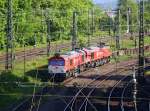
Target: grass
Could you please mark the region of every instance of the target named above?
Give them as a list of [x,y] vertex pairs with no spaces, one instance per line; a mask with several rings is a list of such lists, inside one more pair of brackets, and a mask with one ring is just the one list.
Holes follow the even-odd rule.
[[[123,39],[120,41],[121,45],[121,48],[134,48],[135,46],[135,41],[134,40],[126,39],[127,38]],[[117,42],[114,40],[110,41],[109,40],[110,47],[111,45],[112,50],[116,50],[115,43]],[[150,45],[150,36],[145,36],[144,40],[145,44],[146,45]],[[138,39],[137,42],[138,43]],[[138,44],[137,45],[138,48]]]
[[[47,62],[47,57],[38,57],[26,62],[25,66],[25,70],[23,62],[18,62],[13,64],[15,64],[13,70],[9,72],[6,72],[4,71],[0,73],[0,83],[1,81],[0,87],[0,110],[2,110],[1,108],[3,108],[7,107],[16,102],[17,104],[18,100],[19,100],[29,94],[30,95],[32,95],[33,91],[33,87],[27,87],[31,85],[37,84],[41,84],[42,86],[42,79],[40,74],[42,74],[42,72],[44,72],[46,76],[47,70],[47,66],[46,68]],[[22,83],[28,86],[24,87],[18,85],[17,83]],[[36,92],[37,91],[41,88],[36,88]],[[38,68],[41,67],[41,68],[41,70]],[[38,70],[39,73],[37,73],[37,70]],[[40,66],[44,66],[46,67],[42,67]],[[37,74],[37,77],[36,75]]]
[[[2,109],[11,105],[15,103],[22,98],[29,94],[31,95],[33,92],[33,88],[29,87],[21,87],[16,83],[14,82],[16,81],[25,82],[29,82],[27,78],[21,78],[20,76],[20,78],[16,76],[11,72],[3,72],[0,76],[1,77],[0,80],[1,81],[0,88],[0,99],[1,97],[0,106],[0,110],[2,110]],[[38,90],[38,88],[35,89]],[[6,82],[8,83],[5,83]]]
[[146,75],[150,76],[150,71],[146,71],[145,74]]
[[[111,58],[111,62],[114,63],[116,63],[118,61],[123,61],[132,60],[130,59],[138,58],[138,55],[136,54],[132,54],[134,55],[121,55],[115,58]],[[145,52],[145,57],[150,57],[150,52]]]
[[134,58],[136,56],[126,55],[122,55],[124,56],[119,56],[115,58],[111,58],[111,63],[115,63],[121,61],[126,61]]

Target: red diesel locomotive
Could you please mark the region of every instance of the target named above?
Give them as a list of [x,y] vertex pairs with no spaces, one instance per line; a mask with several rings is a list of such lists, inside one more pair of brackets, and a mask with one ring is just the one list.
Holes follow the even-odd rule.
[[65,78],[74,76],[78,76],[79,73],[83,71],[87,69],[87,68],[99,66],[104,64],[110,61],[110,56],[111,58],[112,53],[109,47],[103,46],[100,47],[96,46],[90,46],[92,47],[84,48],[79,50],[67,52],[66,54],[61,54],[63,55],[56,54],[48,60],[48,70],[49,74],[55,78],[61,78],[65,79]]

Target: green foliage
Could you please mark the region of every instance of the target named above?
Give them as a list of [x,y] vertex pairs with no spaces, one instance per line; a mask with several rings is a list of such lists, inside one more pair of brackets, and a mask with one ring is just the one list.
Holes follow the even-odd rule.
[[131,32],[135,31],[133,32],[137,31],[138,26],[137,28],[138,22],[137,20],[138,16],[138,3],[137,5],[136,0],[119,0],[118,5],[118,9],[120,9],[121,16],[120,17],[121,21],[120,19],[121,23],[122,27],[121,26],[122,30],[126,30],[127,28],[126,24],[127,26],[127,18],[128,8],[130,8],[129,16],[130,18],[129,17],[130,21],[130,24],[135,25],[132,27],[130,27],[130,32],[133,31]]
[[[139,17],[138,19],[139,14],[138,16],[139,9],[137,0],[119,0],[118,3],[118,9],[120,9],[121,13],[121,20],[122,30],[126,30],[127,28],[126,23],[127,25],[127,12],[129,7],[131,9],[130,18],[129,17],[130,21],[130,24],[134,26],[131,26],[130,31],[131,33],[131,31],[133,32],[137,32],[138,30],[139,20],[138,22]],[[144,19],[145,23],[144,21],[145,27],[145,32],[148,32],[150,28],[150,14],[149,16],[150,10],[150,0],[148,0],[144,2]]]
[[150,32],[150,13],[149,15],[150,11],[150,0],[146,0],[148,1],[145,1],[145,11],[144,15],[145,23],[145,30],[146,32]]
[[[87,33],[88,14],[88,10],[94,8],[95,6],[96,12],[97,15],[97,12],[100,12],[100,9],[94,5],[92,0],[12,0],[13,12],[13,33],[15,40],[16,47],[19,46],[23,46],[23,44],[30,45],[45,43],[47,39],[47,21],[51,21],[50,26],[50,32],[49,34],[52,41],[55,41],[61,38],[67,40],[71,38],[72,22],[72,16],[73,11],[77,11],[77,17],[78,21],[77,26],[78,24],[78,32],[79,36],[81,34],[86,35]],[[7,7],[7,1],[0,1],[0,17],[1,15],[0,22],[0,49],[3,49],[5,42],[6,35],[5,34],[6,27]]]
[[85,37],[81,36],[79,38],[79,48],[83,48],[84,47],[88,45],[85,43],[87,43],[87,39]]
[[104,15],[100,20],[100,28],[103,32],[104,29],[104,31],[108,31],[111,30],[109,31],[113,30],[113,19],[109,17],[106,15]]

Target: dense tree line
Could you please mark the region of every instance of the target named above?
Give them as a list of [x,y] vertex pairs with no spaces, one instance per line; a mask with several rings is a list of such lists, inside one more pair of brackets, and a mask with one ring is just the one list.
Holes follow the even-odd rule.
[[[130,28],[130,32],[136,32],[138,31],[139,23],[139,2],[136,0],[119,0],[118,3],[118,9],[120,9],[121,22],[119,23],[122,25],[121,29],[123,30],[127,29],[127,16],[128,10],[130,7],[129,16],[129,23],[131,27]],[[150,0],[145,0],[144,3],[144,21],[145,31],[147,31],[150,29],[149,25],[150,27],[150,17],[149,12],[150,14]],[[116,18],[117,20],[117,17]]]
[[[90,33],[92,36],[92,30],[96,32],[97,30],[106,31],[113,31],[114,29],[117,18],[117,13],[115,19],[109,18],[106,13],[102,13],[104,12],[100,9],[100,7],[95,5],[92,0],[12,0],[13,12],[13,34],[16,48],[18,45],[19,47],[25,45],[23,44],[29,45],[33,45],[36,43],[46,43],[47,39],[48,38],[49,38],[53,41],[61,39],[67,39],[65,40],[71,39],[72,33],[72,22],[73,12],[75,11],[77,14],[77,23],[78,37],[87,37]],[[127,28],[127,12],[129,7],[131,9],[130,18],[130,31],[137,32],[138,30],[138,3],[134,0],[119,0],[117,9],[120,9],[121,15],[120,13],[121,23],[120,21],[121,26],[121,30],[125,32]],[[0,3],[0,49],[3,49],[5,46],[6,36],[7,4],[7,0],[1,0]],[[149,31],[150,27],[150,0],[146,0],[144,4],[145,10],[144,17],[145,31]],[[92,16],[94,20],[93,24],[92,22]],[[47,33],[50,28],[49,34],[47,34]],[[92,12],[93,10],[94,8],[94,12]],[[82,42],[85,40],[81,41]]]
[[[77,16],[78,22],[77,21],[78,29],[78,35],[87,35],[87,31],[88,17],[88,10],[92,10],[95,7],[96,12],[100,12],[100,9],[94,5],[92,0],[12,0],[13,12],[13,32],[15,44],[17,46],[23,46],[23,44],[30,45],[34,45],[36,41],[36,43],[42,43],[46,42],[47,36],[47,32],[48,26],[50,29],[50,33],[49,35],[51,40],[56,40],[61,38],[64,39],[69,39],[71,38],[72,30],[72,20],[73,12],[75,11],[77,12]],[[4,48],[5,44],[6,32],[5,34],[6,28],[7,7],[7,0],[3,0],[5,1],[0,1],[0,14],[1,18],[0,23],[0,49]],[[46,24],[50,24],[49,26]]]
[[145,28],[146,32],[150,32],[150,0],[147,0],[145,3],[145,11],[144,16],[145,14],[144,18],[145,16]]

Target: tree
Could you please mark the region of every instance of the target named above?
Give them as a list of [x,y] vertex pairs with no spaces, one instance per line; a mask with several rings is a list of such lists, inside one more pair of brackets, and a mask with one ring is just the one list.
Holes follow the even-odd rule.
[[[122,30],[126,30],[127,28],[126,24],[127,22],[127,17],[128,9],[129,7],[131,11],[130,16],[130,24],[134,25],[134,26],[129,28],[132,29],[129,31],[135,31],[133,32],[137,31],[138,27],[137,28],[138,22],[137,20],[138,16],[138,5],[136,1],[137,0],[119,0],[118,3],[118,9],[120,9],[121,18],[120,16],[121,20],[121,23],[122,27],[121,25]],[[132,24],[131,22],[132,20]]]
[[150,11],[150,0],[147,0],[146,2],[145,0],[144,7],[145,5],[144,10],[144,19],[145,21],[144,20],[145,28],[145,32],[150,32],[150,13],[149,15]]
[[[82,35],[86,35],[87,25],[88,18],[87,16],[88,10],[96,6],[94,5],[92,0],[12,0],[13,10],[13,32],[15,40],[17,46],[23,46],[24,42],[24,41],[29,45],[33,45],[35,36],[36,34],[36,43],[43,43],[43,39],[41,42],[41,38],[44,39],[46,43],[47,24],[46,23],[47,19],[52,21],[51,26],[51,30],[50,28],[52,40],[58,40],[60,37],[64,39],[70,39],[72,26],[72,15],[73,11],[77,12],[78,21],[77,26],[78,24],[78,32],[79,36]],[[0,3],[0,17],[1,15],[0,22],[0,49],[4,48],[6,35],[5,36],[6,20],[6,14],[7,10],[6,0],[1,0]]]

